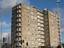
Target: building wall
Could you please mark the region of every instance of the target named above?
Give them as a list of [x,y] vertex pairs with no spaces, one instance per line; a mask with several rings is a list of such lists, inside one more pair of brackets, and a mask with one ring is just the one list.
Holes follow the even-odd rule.
[[12,44],[12,48],[18,48],[16,47],[25,48],[44,48],[42,47],[46,48],[44,47],[49,48],[52,46],[57,46],[59,43],[60,39],[59,36],[60,38],[59,33],[60,33],[59,29],[60,29],[58,20],[59,20],[57,16],[54,16],[56,15],[51,12],[48,11],[50,10],[43,10],[43,12],[40,12],[42,11],[37,9],[37,8],[31,6],[27,6],[19,4],[15,6],[12,8],[12,24],[11,28],[12,26],[11,35],[12,37],[11,38],[12,42],[11,40]]
[[12,23],[11,28],[12,26],[11,33],[11,40],[12,48],[14,48],[21,47],[19,48],[23,47],[21,46],[22,42],[22,30],[21,25],[22,27],[21,20],[22,20],[21,17],[21,12],[18,10],[21,10],[21,4],[17,5],[12,8]]
[[60,43],[60,27],[59,16],[56,14],[50,11],[48,13],[49,20],[49,24],[50,36],[50,42],[51,46],[53,46],[57,47]]
[[[45,41],[44,39],[45,37],[44,37],[44,31],[43,30],[45,29],[43,27],[44,27],[44,24],[43,24],[44,21],[43,21],[43,14],[41,12],[34,8],[33,7],[25,6],[25,5],[22,6],[22,5],[19,6],[18,4],[17,6],[13,7],[12,11],[13,17],[12,17],[12,35],[13,37],[12,37],[12,45],[15,48],[16,44],[18,44],[17,42],[20,40],[23,40],[21,41],[22,42],[22,44],[19,42],[19,46],[22,46],[24,48],[27,47],[27,48],[34,48],[34,47],[36,48],[41,46],[45,46],[45,44],[44,44]],[[21,18],[18,18],[17,16],[20,16]],[[19,7],[20,7],[20,10],[19,10]],[[20,38],[18,37],[20,35]],[[19,38],[18,40],[16,38]],[[21,26],[20,28],[19,26]],[[19,31],[21,32],[19,33]],[[19,24],[17,25],[17,24]],[[20,22],[20,23],[19,23]],[[19,27],[19,28],[18,27]],[[18,28],[18,29],[17,28]],[[15,41],[16,40],[16,41]]]
[[49,26],[49,22],[48,13],[48,9],[44,9],[43,11],[44,17],[44,26],[45,38],[45,44],[46,48],[50,48],[50,33],[49,28],[50,30]]
[[[41,30],[44,30],[42,26],[44,26],[43,24],[39,25],[40,23],[43,23],[43,14],[39,12],[35,8],[30,8],[29,6],[28,8],[25,6],[22,7],[22,39],[24,39],[25,42],[24,44],[26,46],[26,43],[28,43],[28,48],[34,48],[34,47],[37,48],[38,46],[44,46],[44,43],[45,41],[44,41],[44,35],[41,36],[39,33],[41,32],[43,32],[43,34],[45,33],[43,31],[37,31],[41,29]],[[43,37],[43,39],[39,39]],[[41,21],[40,19],[42,19]],[[42,41],[43,43],[41,43]],[[39,22],[41,22],[39,23]],[[38,27],[38,26],[40,26]],[[41,16],[41,17],[40,17]],[[41,27],[40,27],[41,26]],[[42,28],[41,27],[42,27]],[[42,33],[41,33],[42,34]]]

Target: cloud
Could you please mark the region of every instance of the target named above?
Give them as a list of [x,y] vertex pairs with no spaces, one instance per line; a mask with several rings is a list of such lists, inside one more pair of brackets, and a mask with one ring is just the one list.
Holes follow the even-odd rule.
[[0,0],[1,8],[7,8],[11,7],[16,4],[16,0],[2,0],[1,2]]
[[11,25],[11,23],[6,23],[5,21],[1,21],[3,22],[0,22],[0,27],[2,24],[2,27],[10,27]]
[[64,27],[59,30],[62,32],[64,32]]
[[1,31],[4,32],[9,32],[11,29],[11,23],[7,23],[6,21],[2,21],[2,23],[0,20],[0,33]]
[[[60,22],[61,32],[64,32],[64,12],[63,8],[60,8],[60,12],[59,10],[60,16]],[[57,8],[53,8],[52,11],[56,13],[58,9]]]
[[8,32],[3,32],[2,35],[2,37],[7,37],[8,36]]
[[[61,16],[60,17],[60,30],[61,38],[61,42],[64,43],[64,11],[61,7],[61,11],[59,12]],[[52,10],[53,12],[57,11],[57,8],[53,8]]]
[[[9,18],[11,18],[12,14],[11,16],[11,10],[14,5],[21,3],[29,4],[29,0],[0,0],[0,20],[2,15],[2,18],[3,22],[0,22],[0,26],[2,23],[3,28],[2,26],[3,30],[2,32],[8,32],[10,29],[10,24],[12,23],[7,23],[7,19]],[[6,20],[4,19],[7,18]],[[8,20],[10,21],[11,19]],[[0,31],[1,31],[1,30],[0,29]]]
[[0,0],[0,16],[4,16],[3,15],[5,16],[5,12],[7,15],[9,13],[10,14],[12,7],[16,5],[17,4],[21,3],[24,4],[22,3],[29,4],[31,2],[28,0]]
[[30,4],[30,0],[16,0],[17,4],[20,3],[28,5]]
[[64,32],[64,10],[62,10],[61,15],[61,32]]
[[12,7],[17,4],[20,3],[25,4],[29,4],[29,0],[4,0],[0,1],[0,8],[8,8]]

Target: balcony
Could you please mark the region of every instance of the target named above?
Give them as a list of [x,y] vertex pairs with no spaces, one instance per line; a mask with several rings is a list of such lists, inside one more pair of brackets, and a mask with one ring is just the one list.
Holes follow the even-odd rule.
[[38,18],[38,22],[43,23],[44,23],[44,21],[39,19]]
[[16,36],[21,36],[21,33],[16,33]]
[[18,23],[15,25],[20,26],[21,26],[21,23]]
[[43,16],[43,14],[39,12],[37,12],[37,15]]
[[21,4],[19,4],[18,6],[17,4],[17,9],[20,9],[21,8]]
[[39,43],[40,46],[45,46],[45,44],[43,43]]
[[38,44],[43,46],[45,42],[46,41],[42,39],[38,39],[39,44],[38,42]]
[[17,6],[20,8],[21,8],[21,5]]
[[18,11],[17,9],[17,13],[21,13],[21,12],[20,8]]
[[22,29],[20,28],[16,28],[16,33],[21,33]]
[[16,31],[16,33],[21,33],[21,31]]
[[16,16],[21,18],[21,14],[16,14],[18,15]]
[[39,25],[37,26],[44,27],[44,24],[40,23],[37,24]]
[[16,19],[21,19],[21,14],[17,14],[16,17]]
[[21,26],[16,26],[16,28],[21,28]]
[[44,32],[44,29],[40,27],[38,27],[38,30],[43,30]]
[[18,22],[22,22],[20,21],[22,20],[17,18],[16,21]]
[[45,26],[42,24],[38,23],[38,27],[44,28],[43,27]]
[[14,40],[18,42],[19,40],[19,43],[22,39],[19,37]]
[[40,35],[40,33],[37,37],[41,40],[43,39],[43,41],[45,37],[43,36],[45,35]]
[[21,47],[22,46],[20,42],[17,42],[16,45],[16,47]]
[[16,46],[16,48],[23,48],[20,46]]
[[41,35],[44,35],[45,33],[41,31],[39,31],[40,36]]
[[45,19],[41,16],[37,16],[39,20],[40,19],[42,20]]
[[18,33],[18,32],[15,34],[15,38],[21,38],[23,36],[21,35],[16,34]]

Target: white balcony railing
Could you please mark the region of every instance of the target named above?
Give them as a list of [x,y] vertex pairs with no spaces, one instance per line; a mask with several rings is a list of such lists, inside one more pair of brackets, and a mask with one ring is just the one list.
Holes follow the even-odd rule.
[[39,30],[44,30],[44,28],[38,27]]
[[39,19],[38,18],[38,22],[44,23],[44,21]]
[[44,18],[40,16],[36,16],[40,19],[44,19]]
[[40,46],[45,46],[45,44],[43,43],[39,43]]

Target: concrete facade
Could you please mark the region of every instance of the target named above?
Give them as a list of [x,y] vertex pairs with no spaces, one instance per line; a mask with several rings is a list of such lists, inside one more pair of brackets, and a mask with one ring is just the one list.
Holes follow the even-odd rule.
[[[54,15],[56,14],[52,14],[54,13],[47,11],[49,10],[44,10],[42,11],[35,8],[35,7],[23,5],[21,4],[19,4],[15,6],[12,8],[12,23],[11,30],[12,28],[11,33],[11,38],[12,42],[11,40],[12,46],[12,48],[50,48],[52,46],[58,46],[59,44],[60,39],[59,38],[59,33],[60,33],[58,24],[60,23],[56,21],[59,20],[56,18],[58,17]],[[52,28],[54,27],[52,26],[53,24],[55,29],[53,30]],[[53,19],[54,25],[52,22]],[[53,39],[54,38],[56,39]]]
[[49,16],[48,14],[49,18],[49,24],[50,36],[50,40],[51,46],[55,46],[56,47],[61,44],[60,39],[61,41],[60,36],[60,18],[57,14],[51,13],[49,10]]

